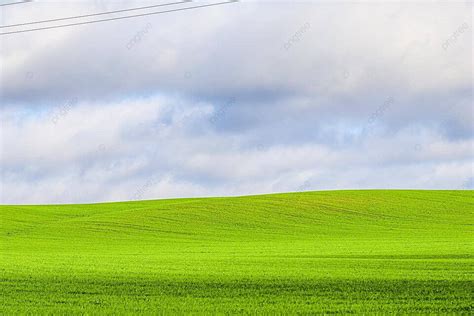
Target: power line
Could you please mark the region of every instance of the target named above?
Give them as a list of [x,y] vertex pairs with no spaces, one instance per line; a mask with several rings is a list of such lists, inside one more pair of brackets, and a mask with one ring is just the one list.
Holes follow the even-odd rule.
[[0,4],[0,7],[14,5],[19,4],[23,4],[28,2],[32,2],[32,0],[25,0],[23,1],[14,2],[8,3]]
[[185,0],[177,2],[161,4],[139,7],[112,11],[90,14],[75,16],[45,20],[37,21],[22,23],[0,26],[0,28],[5,28],[23,26],[36,24],[43,23],[54,22],[72,19],[84,18],[87,17],[98,16],[107,14],[111,14],[124,12],[140,10],[153,8],[158,7],[167,6],[184,3],[191,2],[191,0]]
[[92,21],[82,22],[46,27],[37,28],[24,30],[15,31],[0,33],[0,36],[5,35],[13,34],[30,32],[42,30],[52,29],[82,25],[111,21],[125,19],[154,15],[180,11],[189,10],[207,7],[229,4],[234,3],[239,1],[237,0],[231,0],[229,1],[216,3],[189,7],[183,8],[173,9],[164,11],[160,11],[147,13],[132,15],[120,17],[105,19]]

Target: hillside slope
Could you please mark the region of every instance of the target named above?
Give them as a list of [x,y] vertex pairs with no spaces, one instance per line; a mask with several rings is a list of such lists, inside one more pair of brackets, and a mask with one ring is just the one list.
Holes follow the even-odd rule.
[[26,312],[111,313],[164,311],[176,312],[286,312],[298,310],[304,312],[409,312],[469,312],[471,308],[472,266],[472,218],[474,207],[474,191],[382,191],[327,191],[224,198],[179,199],[82,205],[20,206],[0,206],[1,219],[2,291],[4,298],[3,308],[5,313]]

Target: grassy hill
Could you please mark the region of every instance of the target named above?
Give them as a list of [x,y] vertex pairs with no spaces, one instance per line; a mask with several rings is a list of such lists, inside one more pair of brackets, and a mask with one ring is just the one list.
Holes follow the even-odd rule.
[[329,191],[223,198],[200,198],[78,205],[0,206],[2,314],[31,313],[143,313],[161,311],[165,313],[292,313],[373,312],[472,313],[473,261],[472,225],[474,205],[474,191],[382,191]]

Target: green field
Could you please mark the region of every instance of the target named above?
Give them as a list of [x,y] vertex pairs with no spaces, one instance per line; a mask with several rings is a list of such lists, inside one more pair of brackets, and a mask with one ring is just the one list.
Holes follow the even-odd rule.
[[1,220],[1,314],[34,314],[215,313],[271,314],[342,313],[473,313],[473,229],[474,191],[329,191],[223,198],[178,199],[83,205],[19,206],[0,206]]

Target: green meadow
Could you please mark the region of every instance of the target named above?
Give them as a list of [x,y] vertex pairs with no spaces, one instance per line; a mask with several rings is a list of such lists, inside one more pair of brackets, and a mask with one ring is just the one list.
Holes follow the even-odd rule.
[[1,222],[1,314],[161,314],[223,314],[400,313],[473,314],[473,229],[474,191],[367,190],[363,191],[327,191],[221,198],[199,198],[74,205],[0,206]]

